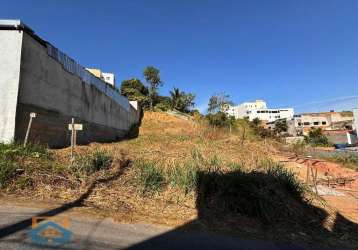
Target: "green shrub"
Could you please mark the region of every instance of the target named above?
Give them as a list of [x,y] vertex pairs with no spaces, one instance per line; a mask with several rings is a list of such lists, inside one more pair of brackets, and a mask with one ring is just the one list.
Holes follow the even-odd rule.
[[0,188],[5,187],[8,182],[15,174],[17,166],[16,163],[12,162],[12,161],[7,159],[4,157],[0,157]]
[[201,152],[198,148],[193,148],[191,151],[191,157],[194,161],[198,162],[202,162],[204,159],[204,158]]
[[261,171],[244,171],[240,169],[227,173],[217,170],[203,171],[198,173],[198,181],[199,185],[198,196],[198,208],[201,215],[205,215],[208,210],[210,215],[212,210],[219,215],[239,214],[260,219],[265,222],[272,222],[297,216],[296,211],[290,207],[293,199],[299,204],[305,204],[303,197],[304,189],[292,173],[284,169],[280,165],[273,163],[273,165],[262,168]]
[[198,166],[192,163],[189,162],[183,166],[177,166],[173,168],[169,171],[169,181],[172,186],[177,186],[187,194],[195,189],[197,185],[197,178]]
[[38,158],[48,157],[49,153],[46,147],[38,144],[29,144],[25,147],[20,144],[12,143],[8,144],[0,143],[0,187],[4,187],[8,184],[10,180],[16,176],[16,169],[18,168],[19,162],[23,157]]
[[313,146],[328,146],[332,145],[328,142],[328,138],[324,135],[323,134],[323,130],[320,128],[313,128],[309,131],[308,136],[305,136],[305,141]]
[[228,166],[230,169],[236,171],[236,170],[241,171],[245,168],[244,167],[242,164],[235,162],[231,162]]
[[74,161],[71,166],[71,170],[76,174],[79,176],[92,174],[98,171],[108,169],[111,165],[113,160],[111,154],[110,156],[108,152],[101,150],[95,150],[95,151],[91,153],[88,155],[84,155],[76,156]]
[[303,184],[298,180],[293,172],[285,168],[279,163],[274,163],[267,167],[266,168],[266,174],[270,177],[271,177],[277,181],[284,187],[286,191],[292,195],[293,197],[298,199],[302,198],[305,188]]
[[137,168],[137,182],[139,185],[139,190],[142,194],[149,193],[157,192],[161,190],[164,186],[165,184],[165,180],[162,171],[158,169],[155,163],[153,162],[142,160],[143,161],[138,161],[134,164]]
[[210,160],[209,162],[210,166],[215,168],[219,168],[222,162],[220,158],[216,155],[214,155]]
[[8,144],[0,143],[0,155],[7,157],[12,159],[17,157],[24,156],[41,157],[48,156],[48,149],[44,145],[36,144],[29,144],[25,147],[24,148],[22,144],[12,143]]

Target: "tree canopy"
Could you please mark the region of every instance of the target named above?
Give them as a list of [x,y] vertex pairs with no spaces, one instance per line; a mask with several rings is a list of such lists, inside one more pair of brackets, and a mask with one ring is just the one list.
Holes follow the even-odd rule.
[[185,93],[184,91],[180,91],[179,89],[174,87],[172,91],[170,91],[171,99],[171,104],[172,108],[182,112],[190,112],[190,109],[194,106],[195,102],[194,104],[195,95],[191,93]]
[[155,96],[156,96],[158,91],[158,87],[162,85],[162,81],[160,77],[160,70],[152,66],[149,66],[145,68],[143,74],[146,81],[149,86],[150,107],[150,109],[153,109],[153,105]]
[[219,94],[215,94],[210,97],[208,105],[208,112],[211,113],[216,113],[222,111],[222,109],[226,104],[231,105],[232,103],[232,102],[229,95],[224,93],[217,93]]
[[149,92],[147,87],[143,85],[143,83],[138,79],[135,78],[131,79],[122,81],[120,90],[122,95],[126,96],[129,100],[134,101],[138,101],[142,107],[146,108],[149,104],[149,95],[148,97]]

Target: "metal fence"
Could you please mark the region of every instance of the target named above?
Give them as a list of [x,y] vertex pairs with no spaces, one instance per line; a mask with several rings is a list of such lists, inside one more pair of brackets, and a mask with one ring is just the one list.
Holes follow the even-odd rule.
[[92,85],[112,99],[122,107],[129,113],[130,104],[127,98],[119,94],[117,90],[112,88],[106,83],[102,80],[98,78],[88,71],[82,66],[55,47],[48,43],[47,44],[47,51],[48,55],[60,63],[65,70],[73,74],[78,76],[81,80],[87,84]]

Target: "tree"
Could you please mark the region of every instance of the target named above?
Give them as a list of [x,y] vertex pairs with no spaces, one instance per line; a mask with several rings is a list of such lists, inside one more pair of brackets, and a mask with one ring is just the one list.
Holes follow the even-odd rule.
[[179,89],[174,87],[172,91],[170,91],[172,108],[182,112],[186,112],[186,113],[190,112],[190,108],[194,106],[195,102],[194,104],[195,95],[194,95],[191,93],[185,93],[184,91],[180,91]]
[[280,134],[282,132],[287,132],[288,127],[287,124],[286,120],[278,120],[275,122],[275,126],[274,131],[278,134]]
[[328,138],[324,135],[323,134],[323,130],[320,128],[311,128],[311,129],[308,134],[308,136],[305,136],[305,141],[310,144],[314,146],[327,146],[329,145]]
[[182,98],[183,98],[184,92],[180,91],[179,89],[174,87],[172,92],[171,90],[170,92],[171,98],[172,108],[177,109],[178,109],[180,103]]
[[216,114],[209,113],[206,117],[208,120],[210,125],[211,125],[215,127],[223,127],[227,125],[228,125],[228,119],[225,113],[221,112],[214,113]]
[[165,96],[155,95],[154,101],[155,105],[154,106],[154,110],[161,111],[166,111],[171,109],[171,98],[167,96]]
[[260,126],[261,122],[261,120],[260,119],[256,117],[257,118],[255,118],[251,121],[252,127],[256,128]]
[[223,107],[226,105],[232,105],[232,101],[229,100],[230,96],[224,93],[217,93],[219,94],[215,94],[210,97],[208,107],[208,112],[211,113],[216,113],[222,111]]
[[126,80],[122,81],[120,90],[122,95],[126,96],[129,100],[134,101],[138,101],[143,108],[148,107],[149,105],[149,98],[148,94],[149,94],[148,88],[144,86],[142,82],[138,79],[133,78],[133,79]]
[[162,85],[162,82],[160,78],[160,71],[154,67],[153,66],[149,66],[144,69],[144,77],[146,81],[149,86],[150,107],[151,110],[153,110],[153,105],[156,94],[157,96],[158,87]]

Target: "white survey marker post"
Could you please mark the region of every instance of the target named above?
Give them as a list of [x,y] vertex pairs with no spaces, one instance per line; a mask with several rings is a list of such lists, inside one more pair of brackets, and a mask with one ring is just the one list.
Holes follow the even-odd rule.
[[[83,124],[73,124],[74,128],[74,130],[79,131],[83,130]],[[72,124],[69,124],[68,127],[69,130],[72,130]]]
[[30,113],[30,117],[26,133],[23,146],[25,147],[27,144],[28,139],[31,128],[33,118],[37,117],[36,116],[36,113],[32,112]]
[[73,117],[70,124],[68,124],[68,130],[72,131],[71,132],[71,160],[73,160],[74,154],[74,147],[76,146],[77,136],[77,131],[79,131],[83,130],[83,124],[76,124],[74,123],[74,119]]

